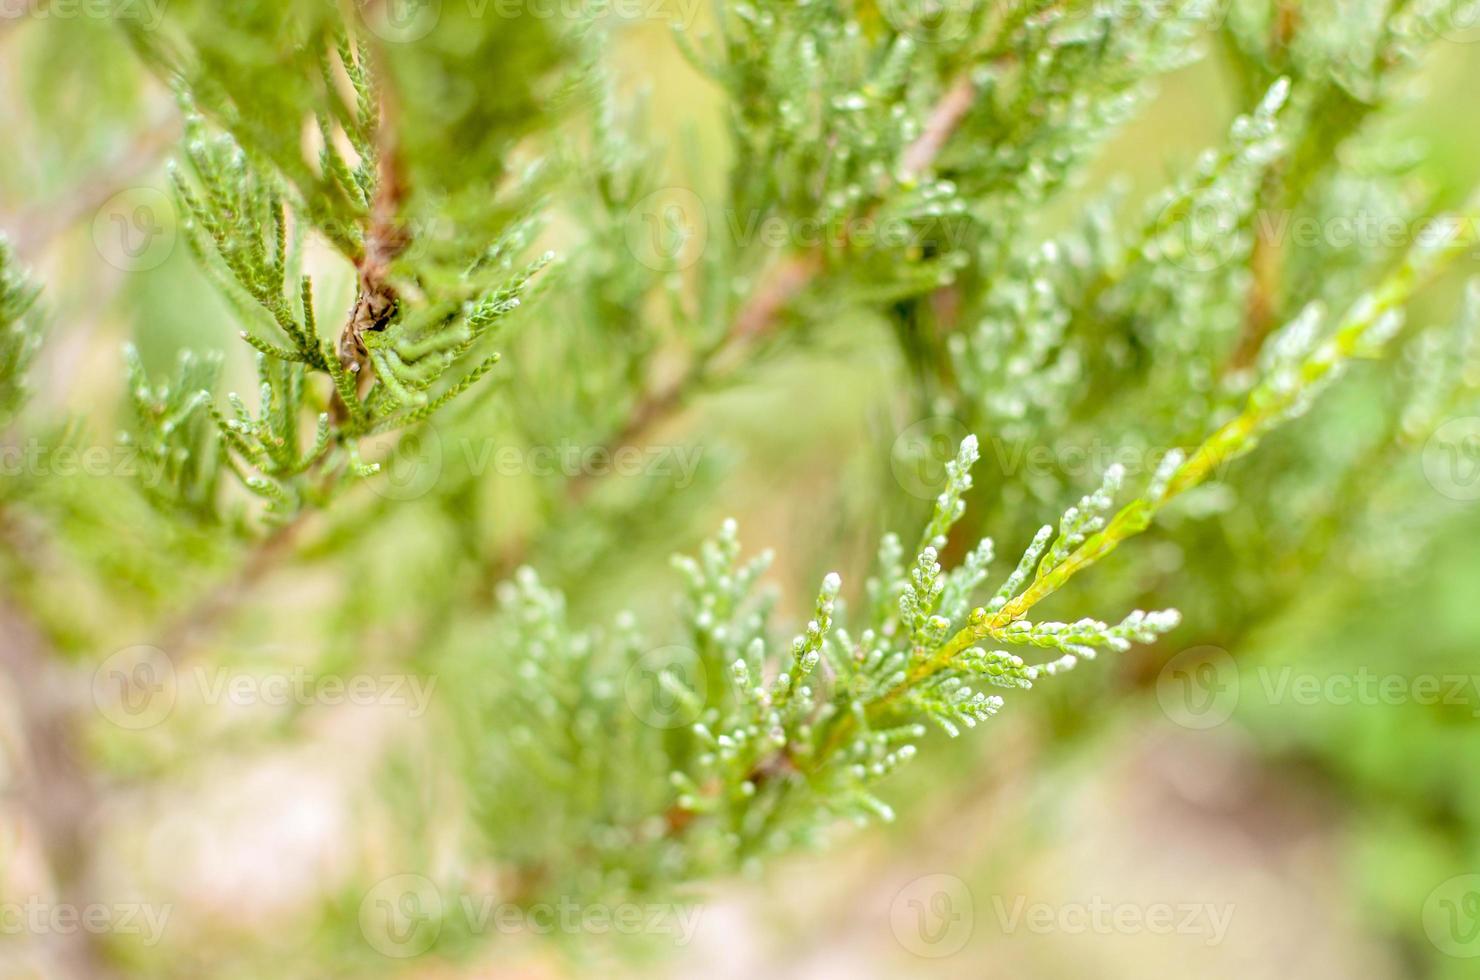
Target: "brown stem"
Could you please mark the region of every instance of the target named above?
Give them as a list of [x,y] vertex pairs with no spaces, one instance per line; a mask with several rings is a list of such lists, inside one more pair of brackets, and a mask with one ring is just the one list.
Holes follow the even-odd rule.
[[902,159],[902,171],[905,179],[913,181],[917,179],[932,166],[949,139],[960,126],[975,101],[976,89],[970,73],[966,71],[957,78],[933,109],[916,141],[908,147]]
[[[810,284],[822,268],[822,253],[810,252],[792,256],[771,267],[763,281],[733,319],[725,340],[717,349],[691,363],[680,377],[650,390],[639,398],[622,426],[603,445],[608,457],[626,448],[642,446],[652,431],[677,414],[698,381],[716,367],[723,373],[744,360],[744,353],[772,331],[784,309]],[[522,535],[499,551],[485,568],[484,585],[489,587],[522,564],[533,542],[530,535]],[[598,477],[584,470],[571,477],[564,489],[567,503],[581,504],[598,483]]]
[[792,257],[774,267],[763,285],[751,296],[750,300],[738,313],[732,325],[729,346],[733,348],[751,344],[769,332],[777,321],[782,311],[808,286],[821,270],[823,262],[820,251]]
[[[356,261],[358,283],[356,299],[340,335],[337,351],[342,366],[355,375],[358,394],[362,399],[373,381],[373,366],[363,339],[365,333],[383,330],[395,313],[398,305],[397,292],[389,280],[391,265],[410,245],[410,235],[398,219],[406,191],[397,135],[397,113],[392,87],[388,82],[380,86],[376,140],[377,180],[365,231],[363,252]],[[336,388],[332,398],[333,416],[342,423],[350,414]],[[388,69],[381,49],[375,46],[376,74],[383,79],[388,79]]]
[[[76,679],[64,672],[41,633],[16,607],[0,603],[0,664],[13,691],[22,753],[12,792],[29,832],[35,832],[54,880],[56,906],[81,910],[89,904],[86,892],[90,866],[90,825],[98,809],[98,789],[85,764],[79,736],[81,724],[75,704]],[[82,980],[111,977],[114,973],[106,966],[97,934],[80,928],[34,938],[46,941],[57,976]]]
[[[824,268],[824,253],[820,249],[792,255],[769,268],[761,283],[734,317],[724,342],[712,354],[698,359],[676,380],[652,389],[638,399],[623,426],[603,445],[608,454],[643,443],[649,433],[681,409],[692,387],[713,368],[727,369],[742,361],[745,353],[774,329],[785,309],[814,281]],[[907,180],[915,180],[930,168],[950,138],[963,122],[977,95],[969,72],[960,74],[935,105],[919,136],[902,154],[902,172]],[[497,581],[523,562],[532,541],[524,535],[500,551],[487,567],[489,581]],[[566,497],[573,504],[585,500],[598,478],[584,471],[569,480]]]
[[[785,306],[809,284],[822,269],[822,254],[814,251],[776,267],[782,271],[758,291],[736,319],[732,336],[751,338],[767,332]],[[963,73],[945,94],[932,112],[919,138],[904,153],[904,172],[908,179],[914,179],[928,170],[969,111],[977,93],[969,73]],[[680,836],[693,822],[696,812],[676,804],[663,814],[668,836]],[[652,409],[640,401],[639,408],[643,421],[637,427],[630,424],[623,431],[641,434],[678,399],[665,397]],[[797,771],[787,747],[783,746],[775,755],[756,764],[756,772]]]
[[[407,192],[399,152],[393,86],[387,83],[380,85],[376,139],[377,177],[375,193],[366,222],[363,251],[355,260],[358,279],[357,297],[339,337],[337,352],[342,365],[355,374],[361,398],[373,380],[373,368],[362,338],[365,332],[382,330],[394,313],[399,299],[389,279],[392,262],[410,246],[410,235],[400,223],[400,210]],[[302,510],[255,545],[235,574],[216,587],[164,631],[158,643],[171,658],[183,657],[200,634],[211,631],[253,586],[270,574],[291,552],[294,538],[310,512]],[[336,387],[331,398],[331,413],[338,424],[344,422],[350,414]],[[372,49],[377,61],[376,72],[384,80],[390,77],[379,47]],[[327,474],[330,482],[338,476],[336,471]]]
[[[1227,364],[1227,371],[1239,371],[1253,365],[1276,322],[1281,273],[1280,257],[1277,243],[1272,240],[1266,222],[1256,220],[1255,236],[1249,260],[1252,279],[1246,303],[1244,318],[1238,342]],[[1279,200],[1279,178],[1272,174],[1266,186],[1273,185],[1273,192],[1261,196],[1266,200]]]
[[292,553],[292,544],[309,511],[301,511],[293,519],[279,526],[253,546],[242,563],[231,576],[211,589],[183,614],[167,626],[156,640],[159,647],[176,663],[184,659],[194,644],[217,627],[231,610],[261,581]]
[[[814,281],[824,268],[824,253],[819,249],[791,256],[771,267],[764,279],[732,321],[726,340],[712,360],[725,367],[741,360],[748,349],[773,330],[784,310]],[[904,151],[902,169],[907,179],[914,180],[931,167],[951,135],[961,125],[975,98],[976,90],[969,73],[963,73],[947,90],[932,111],[919,137]],[[679,408],[688,389],[709,367],[709,359],[701,359],[680,379],[641,398],[626,424],[605,447],[612,450],[636,444],[645,434]],[[579,500],[586,494],[590,480],[583,474],[572,481],[572,498]]]

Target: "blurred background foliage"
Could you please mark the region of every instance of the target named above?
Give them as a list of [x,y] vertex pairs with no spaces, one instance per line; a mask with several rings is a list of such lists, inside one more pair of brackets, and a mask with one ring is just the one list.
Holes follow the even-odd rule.
[[[1479,691],[1457,704],[1306,704],[1270,696],[1279,674],[1473,677],[1480,634],[1480,512],[1429,487],[1418,454],[1388,454],[1388,426],[1409,396],[1416,360],[1359,366],[1313,410],[1054,603],[1180,608],[1185,625],[1157,646],[1102,658],[955,743],[940,738],[884,791],[901,818],[747,879],[705,884],[702,929],[692,946],[633,965],[629,946],[552,952],[528,936],[405,969],[359,944],[354,922],[366,883],[405,868],[459,860],[471,799],[443,719],[321,711],[232,715],[182,703],[169,724],[139,734],[97,726],[90,747],[139,787],[114,802],[100,878],[118,893],[174,901],[176,921],[158,949],[117,942],[112,954],[147,976],[543,975],[590,968],[707,976],[937,976],[1468,977],[1475,961],[1448,955],[1425,933],[1425,904],[1449,877],[1480,870]],[[301,546],[296,561],[259,582],[206,643],[211,661],[250,669],[412,666],[428,672],[485,642],[493,584],[518,554],[571,597],[571,618],[588,623],[629,608],[648,624],[672,622],[680,583],[666,562],[734,514],[751,544],[775,544],[783,619],[804,622],[820,574],[837,568],[855,590],[882,531],[914,527],[929,511],[896,459],[899,433],[952,411],[898,383],[910,371],[887,316],[835,306],[801,338],[669,422],[654,441],[702,449],[691,485],[639,478],[610,481],[578,509],[566,509],[528,472],[492,478],[451,447],[439,459],[435,488],[354,489]],[[117,26],[91,17],[0,19],[0,122],[11,149],[0,157],[0,223],[43,288],[48,334],[33,370],[33,416],[55,420],[78,445],[108,445],[128,423],[120,347],[132,340],[151,374],[168,373],[180,349],[225,350],[228,387],[250,389],[253,369],[231,313],[181,246],[148,269],[119,270],[97,246],[95,216],[119,190],[168,187],[163,164],[181,130],[172,94],[145,70]],[[86,665],[156,634],[207,582],[232,576],[239,542],[161,520],[113,474],[57,481],[42,495],[7,471],[5,500],[25,502],[2,561],[11,602],[30,608],[54,648]],[[559,213],[613,189],[583,186],[579,150],[591,136],[585,120],[571,124],[571,156],[546,177],[560,202],[540,242],[575,253],[570,275],[601,281],[600,290],[553,287],[499,338],[507,364],[437,429],[446,448],[462,433],[498,431],[534,444],[599,443],[611,401],[676,315],[598,248],[584,267],[578,235],[598,233]],[[1118,179],[1114,213],[1133,222],[1153,193],[1186,173],[1269,84],[1219,47],[1238,43],[1235,17],[1204,59],[1174,71],[1047,213],[1066,230]],[[1338,214],[1372,173],[1398,173],[1399,197],[1457,205],[1480,176],[1480,130],[1469,124],[1480,79],[1480,37],[1435,43],[1413,82],[1417,97],[1381,120],[1385,138],[1340,160],[1330,190]],[[734,152],[721,92],[683,59],[662,22],[609,20],[611,80],[626,101],[643,97],[657,186],[695,187],[706,200]],[[1228,937],[1005,934],[992,901],[1024,894],[1036,901],[1217,902],[1235,907]],[[1036,488],[985,433],[971,520],[1012,552],[1043,519],[1091,488],[1097,473],[1051,474]],[[895,938],[890,908],[908,882],[935,873],[963,878],[975,900],[971,940],[957,956],[921,960]],[[1239,695],[1222,723],[1202,729],[1167,707],[1168,666],[1185,649],[1226,651],[1217,680]],[[518,127],[520,112],[554,110],[582,96],[552,89],[460,94]],[[446,158],[476,162],[480,147],[439,144],[442,117],[413,112],[406,139],[440,176]],[[1350,289],[1325,245],[1283,259],[1314,296]],[[1468,267],[1419,297],[1411,322],[1452,322]],[[322,310],[350,307],[353,270],[310,255]],[[1096,402],[1091,416],[1109,445],[1148,419]],[[28,894],[38,874],[3,840],[6,893]],[[1333,512],[1355,528],[1332,540],[1306,536]],[[0,963],[27,977],[28,954],[5,937]],[[546,69],[534,45],[512,45],[534,62],[511,74],[533,78]],[[477,219],[497,227],[510,211],[478,206]],[[615,333],[592,343],[584,364],[582,329]],[[411,93],[441,107],[445,91]],[[209,24],[219,9],[189,4]]]

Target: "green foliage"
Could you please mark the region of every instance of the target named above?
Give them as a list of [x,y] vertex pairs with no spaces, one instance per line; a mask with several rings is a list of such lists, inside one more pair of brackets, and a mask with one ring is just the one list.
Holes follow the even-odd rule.
[[[389,163],[377,138],[381,84],[375,80],[368,46],[352,49],[344,40],[319,62],[329,106],[318,113],[320,180],[315,184],[279,161],[268,135],[241,123],[240,111],[271,117],[270,105],[213,106],[228,131],[215,136],[187,102],[186,150],[191,176],[176,171],[174,183],[191,249],[241,319],[241,338],[258,352],[259,415],[232,393],[230,415],[210,406],[218,431],[214,434],[181,424],[206,402],[190,383],[209,393],[215,378],[187,369],[150,411],[139,410],[151,452],[177,461],[164,470],[172,493],[202,515],[216,508],[216,467],[227,466],[249,492],[265,500],[271,522],[291,521],[307,507],[324,505],[344,474],[373,475],[377,466],[360,461],[358,440],[425,421],[488,374],[501,355],[480,351],[487,333],[515,308],[552,255],[518,263],[530,229],[515,222],[501,236],[455,256],[436,243],[434,216],[415,217],[434,232],[415,249],[414,298],[391,284],[386,263],[400,259],[413,242],[400,207],[400,164]],[[356,264],[360,276],[352,317],[336,338],[320,336],[311,277],[300,274],[305,226],[319,230]],[[351,143],[355,164],[348,163],[335,143],[339,132]],[[352,102],[335,88],[341,73],[352,89]],[[455,277],[442,272],[442,261],[464,263]],[[458,225],[466,240],[474,240],[478,224]],[[300,417],[312,413],[312,429],[301,434]],[[136,376],[135,390],[147,390],[147,382]],[[251,73],[241,83],[254,93]]]
[[27,395],[24,373],[37,349],[39,337],[32,312],[37,296],[37,289],[26,280],[15,266],[15,260],[8,244],[0,239],[0,428],[6,428]]
[[[155,323],[141,313],[124,360],[137,479],[110,473],[102,494],[44,481],[7,504],[44,543],[46,562],[8,559],[0,570],[59,654],[78,658],[155,641],[183,663],[270,637],[344,673],[389,667],[442,679],[433,722],[365,766],[398,786],[379,814],[397,845],[376,859],[462,889],[487,871],[514,901],[668,895],[892,815],[903,803],[889,778],[911,761],[927,783],[949,783],[959,760],[943,742],[992,719],[1019,692],[1105,653],[1164,659],[1170,631],[1183,643],[1245,640],[1334,576],[1376,590],[1453,526],[1419,486],[1417,457],[1446,422],[1480,405],[1480,284],[1446,330],[1419,292],[1476,251],[1477,204],[1452,211],[1395,135],[1414,69],[1459,13],[1457,2],[1335,4],[1095,2],[964,3],[922,18],[910,3],[773,0],[715,5],[712,24],[675,30],[672,56],[714,83],[719,131],[660,146],[666,92],[631,95],[630,37],[588,16],[575,22],[448,3],[411,35],[355,4],[174,1],[160,26],[120,20],[141,61],[175,94],[185,133],[170,174],[182,238],[243,346],[177,354],[172,376],[150,378]],[[1154,96],[1157,82],[1212,50],[1236,105],[1225,138],[1140,201],[1101,178],[1099,154]],[[38,337],[32,288],[0,250],[0,419],[9,424]],[[100,761],[165,774],[220,746],[213,722],[181,709],[153,740],[97,735]],[[734,520],[662,573],[651,556],[698,539],[760,479],[763,494],[826,546],[798,530],[778,556],[743,557]],[[874,474],[891,468],[917,419],[951,433],[927,507]],[[303,616],[237,616],[264,578],[314,569]],[[1297,247],[1288,228],[1374,214],[1406,229],[1398,242],[1323,234]],[[597,465],[692,447],[692,485]],[[308,710],[230,729],[262,751],[310,731]],[[1328,391],[1342,376],[1371,419],[1338,447]],[[428,860],[416,823],[435,811],[454,825],[455,861]],[[846,402],[868,440],[825,431],[828,398]],[[1060,686],[1054,704],[1086,726],[1089,683]],[[886,532],[858,586],[851,561],[888,527],[920,527],[913,541]],[[568,443],[588,453],[574,469],[539,468],[530,461]],[[1062,465],[1101,440],[1135,461]],[[324,912],[326,933],[355,936],[354,909]],[[1031,473],[1013,453],[1042,448],[1056,465]],[[1012,568],[995,568],[997,541],[1024,547]],[[514,471],[489,474],[489,452],[515,451]],[[248,975],[264,962],[234,951]],[[746,436],[755,456],[725,452]]]
[[[899,563],[899,541],[886,537],[869,593],[877,598],[849,632],[837,574],[826,575],[806,627],[787,643],[771,624],[774,600],[756,589],[771,556],[743,561],[733,520],[698,555],[674,560],[684,579],[685,645],[654,648],[637,637],[630,613],[604,633],[571,632],[563,600],[526,568],[500,591],[502,624],[492,650],[509,681],[492,690],[486,708],[472,719],[489,819],[496,837],[521,841],[520,856],[557,894],[564,874],[584,873],[563,856],[594,842],[611,877],[606,887],[664,887],[820,839],[839,817],[892,816],[872,788],[914,755],[927,720],[953,735],[994,715],[1004,702],[981,688],[1025,688],[1105,649],[1126,650],[1132,642],[1148,642],[1176,625],[1176,614],[1135,612],[1115,626],[1089,619],[1068,623],[1015,621],[983,632],[987,617],[1018,597],[1036,565],[1039,580],[1101,523],[1118,475],[1066,515],[1047,555],[1048,533],[1039,535],[988,606],[968,611],[970,597],[985,578],[992,543],[986,540],[961,566],[944,575],[936,554],[958,517],[977,453],[972,439],[961,450],[908,574]],[[564,801],[512,827],[497,800],[529,797]],[[1034,666],[1008,650],[961,649],[968,633],[999,646],[1050,649],[1059,658]],[[515,719],[510,738],[486,736],[494,718]],[[487,651],[462,669],[486,672]]]
[[[1271,340],[1264,378],[1251,392],[1246,407],[1187,457],[1170,453],[1139,496],[1114,511],[1124,472],[1113,466],[1100,487],[1036,534],[1015,568],[985,605],[969,608],[995,550],[989,538],[947,574],[937,558],[963,511],[979,449],[973,436],[961,445],[908,570],[897,537],[886,536],[868,592],[870,615],[848,632],[836,573],[825,577],[810,622],[786,645],[769,626],[774,600],[753,594],[770,555],[743,563],[733,520],[693,558],[675,560],[685,579],[686,646],[655,648],[693,655],[673,663],[653,663],[625,613],[607,635],[571,630],[564,600],[525,568],[500,593],[502,625],[493,657],[512,668],[468,726],[475,733],[489,731],[495,718],[518,718],[508,750],[502,733],[478,753],[494,838],[521,840],[521,856],[553,888],[563,887],[561,857],[593,839],[612,878],[603,888],[646,887],[729,869],[762,854],[816,842],[839,817],[892,817],[892,809],[871,792],[874,785],[913,757],[927,720],[954,736],[992,717],[1005,702],[981,687],[1027,688],[1107,649],[1119,652],[1156,639],[1179,624],[1177,613],[1134,611],[1116,625],[1087,618],[1070,623],[1030,620],[1029,610],[1127,539],[1144,531],[1157,511],[1207,478],[1220,464],[1251,451],[1265,432],[1302,413],[1355,354],[1378,355],[1396,331],[1396,309],[1436,264],[1475,245],[1472,225],[1447,235],[1430,234],[1378,288],[1360,299],[1327,338],[1320,337],[1318,310],[1303,314]],[[529,797],[570,802],[579,809],[537,815],[539,826],[504,826],[497,800]],[[1059,656],[1037,663],[993,646],[1046,650]],[[655,759],[665,759],[674,796],[657,816],[664,796]],[[488,661],[482,652],[463,670],[480,671]]]

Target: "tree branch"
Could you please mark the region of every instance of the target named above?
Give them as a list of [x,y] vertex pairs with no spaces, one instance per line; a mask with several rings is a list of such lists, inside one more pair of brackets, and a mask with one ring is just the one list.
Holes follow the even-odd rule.
[[[629,447],[640,447],[649,434],[681,410],[693,388],[717,366],[723,372],[743,361],[746,353],[773,331],[783,313],[812,283],[824,269],[824,253],[821,247],[807,252],[796,253],[769,267],[761,282],[733,318],[725,339],[717,349],[694,360],[679,378],[651,389],[638,399],[624,424],[602,445],[609,455]],[[902,154],[902,170],[907,180],[916,180],[929,170],[974,103],[977,91],[970,72],[963,72],[947,89],[929,115],[920,135]],[[525,560],[533,539],[526,534],[500,551],[485,567],[485,585],[501,579]],[[566,483],[566,501],[576,504],[583,502],[599,480],[583,470]]]
[[[17,606],[0,599],[0,666],[9,682],[14,698],[21,756],[12,791],[27,830],[34,833],[54,880],[54,904],[79,909],[88,905],[87,880],[90,870],[90,823],[98,810],[99,791],[83,759],[77,703],[78,679],[64,669],[41,632]],[[86,980],[111,977],[114,973],[106,967],[96,933],[80,929],[31,938],[47,943],[58,976]]]
[[170,623],[157,637],[156,644],[177,664],[186,657],[195,643],[218,627],[222,621],[258,583],[266,578],[291,555],[293,543],[309,512],[303,509],[291,520],[278,526],[266,537],[255,543],[234,573],[211,589],[185,612]]

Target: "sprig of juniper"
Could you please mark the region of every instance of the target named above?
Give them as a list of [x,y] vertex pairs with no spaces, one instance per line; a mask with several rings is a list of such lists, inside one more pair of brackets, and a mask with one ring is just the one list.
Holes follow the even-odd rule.
[[6,429],[26,398],[25,372],[36,352],[39,342],[39,329],[33,312],[40,291],[18,269],[10,245],[0,237],[0,430]]
[[[844,606],[839,576],[824,578],[809,623],[787,643],[778,643],[770,624],[775,599],[756,590],[770,556],[743,562],[733,521],[695,557],[675,560],[683,576],[688,643],[672,657],[653,659],[628,616],[610,637],[574,630],[564,616],[564,600],[525,569],[503,593],[497,658],[512,658],[512,681],[468,698],[476,717],[530,718],[515,725],[518,763],[489,762],[492,795],[531,792],[526,781],[558,778],[564,794],[581,784],[582,813],[533,833],[524,856],[556,874],[566,832],[599,851],[613,887],[643,887],[712,871],[819,838],[836,815],[889,818],[892,809],[875,794],[877,784],[913,756],[929,722],[953,735],[993,716],[1005,703],[996,690],[1025,689],[1098,654],[1152,641],[1178,624],[1176,613],[1134,611],[1115,624],[1088,617],[1071,622],[1035,621],[1030,613],[1040,602],[1149,526],[1156,515],[1282,423],[1301,414],[1353,357],[1379,355],[1392,341],[1398,312],[1418,284],[1475,243],[1476,215],[1441,220],[1377,288],[1357,303],[1322,337],[1315,312],[1290,324],[1277,336],[1246,406],[1188,455],[1172,453],[1135,497],[1117,508],[1124,474],[1112,467],[1100,487],[1039,532],[987,602],[973,605],[996,550],[986,539],[947,573],[938,556],[962,514],[978,452],[975,438],[964,441],[908,565],[897,537],[885,537],[858,621]],[[669,797],[640,757],[656,752],[670,761]],[[588,728],[611,736],[591,742],[580,734]],[[623,773],[618,787],[599,773]]]
[[[319,124],[324,140],[319,162],[337,197],[353,203],[347,222],[326,220],[325,187],[292,183],[294,175],[238,141],[233,126],[215,135],[187,101],[186,157],[190,168],[172,173],[189,246],[243,322],[242,339],[255,349],[260,383],[257,414],[232,393],[229,414],[213,404],[214,362],[187,362],[176,380],[151,401],[138,358],[130,357],[138,430],[133,437],[164,469],[167,489],[151,488],[205,518],[217,517],[218,467],[230,472],[249,493],[264,499],[269,522],[292,522],[306,507],[327,504],[344,474],[373,477],[378,466],[361,462],[360,439],[421,424],[471,388],[497,365],[500,354],[479,352],[488,333],[517,308],[552,255],[521,263],[517,257],[528,241],[529,227],[519,223],[481,250],[458,277],[423,282],[418,302],[411,302],[389,284],[387,264],[411,244],[395,213],[381,213],[388,185],[400,179],[388,162],[382,106],[384,90],[365,44],[353,49],[341,38],[317,66],[326,79],[346,78],[353,92],[347,103],[332,94]],[[338,335],[321,336],[311,278],[294,272],[301,264],[301,226],[305,223],[330,237],[360,270],[356,302]],[[345,133],[356,158],[351,165],[336,146],[335,131]],[[314,417],[310,435],[300,433],[300,416]],[[209,415],[214,427],[193,423]]]

